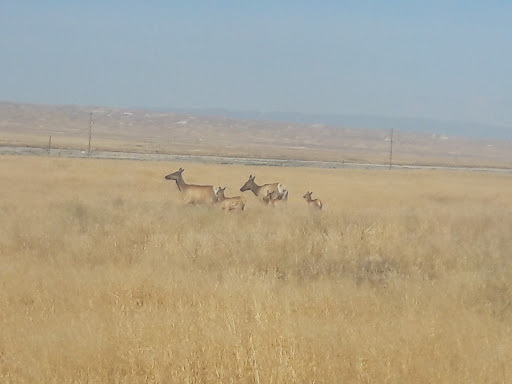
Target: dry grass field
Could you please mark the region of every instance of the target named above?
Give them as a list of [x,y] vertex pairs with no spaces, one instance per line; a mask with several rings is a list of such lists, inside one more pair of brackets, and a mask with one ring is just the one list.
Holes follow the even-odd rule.
[[[510,383],[512,379],[512,178],[508,175],[463,172],[340,170],[167,163],[106,160],[0,156],[0,383],[251,383]],[[246,211],[228,213],[216,208],[182,205],[175,183],[164,180],[164,175],[184,166],[186,182],[227,186],[226,196],[234,196],[251,172],[259,183],[279,181],[287,185],[291,196],[285,205],[273,208],[262,206],[250,192],[245,192]],[[308,190],[325,203],[322,213],[309,211],[301,196]]]

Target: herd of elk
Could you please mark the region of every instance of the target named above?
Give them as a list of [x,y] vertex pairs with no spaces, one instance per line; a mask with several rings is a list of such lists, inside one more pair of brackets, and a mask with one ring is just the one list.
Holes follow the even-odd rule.
[[[207,204],[211,205],[218,203],[222,209],[227,211],[236,210],[244,210],[246,203],[240,196],[232,197],[225,197],[225,191],[226,187],[223,188],[210,185],[201,185],[187,184],[184,180],[182,174],[185,170],[182,168],[173,173],[166,175],[164,179],[176,181],[179,191],[183,193],[184,197],[184,201],[188,204]],[[285,202],[288,198],[288,190],[280,183],[265,184],[260,186],[255,183],[255,176],[250,175],[248,180],[240,189],[241,192],[251,190],[257,198],[268,205],[274,205],[279,202]],[[312,192],[308,191],[303,197],[311,208],[322,210],[322,202],[318,199],[311,199]]]

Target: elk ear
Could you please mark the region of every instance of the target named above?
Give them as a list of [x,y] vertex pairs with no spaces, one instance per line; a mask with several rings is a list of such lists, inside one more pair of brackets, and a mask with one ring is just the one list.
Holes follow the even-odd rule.
[[180,167],[179,171],[177,172],[181,173],[185,170],[184,169]]

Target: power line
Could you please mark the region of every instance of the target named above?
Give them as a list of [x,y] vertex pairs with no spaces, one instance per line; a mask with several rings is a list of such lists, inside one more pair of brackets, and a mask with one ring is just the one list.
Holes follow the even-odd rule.
[[93,113],[91,112],[90,111],[89,128],[89,135],[88,150],[88,154],[89,158],[91,154],[91,147],[92,129],[92,117]]
[[394,130],[392,127],[391,131],[390,144],[390,149],[389,166],[390,171],[392,167],[392,163],[393,147],[393,138]]

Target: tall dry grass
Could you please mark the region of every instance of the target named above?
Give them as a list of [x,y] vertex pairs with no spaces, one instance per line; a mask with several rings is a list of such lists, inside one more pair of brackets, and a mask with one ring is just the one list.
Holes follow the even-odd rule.
[[[164,383],[235,382],[278,383],[405,382],[409,383],[508,382],[512,379],[512,180],[509,175],[429,171],[368,171],[262,168],[140,162],[19,157],[0,157],[0,383]],[[246,191],[247,211],[227,213],[214,208],[182,206],[176,186],[162,177],[182,165],[188,182],[227,186],[226,196],[236,195],[250,173],[256,173],[258,183],[281,181],[290,188],[288,205],[272,209],[261,205]],[[301,197],[309,189],[325,203],[323,213],[310,212]]]

